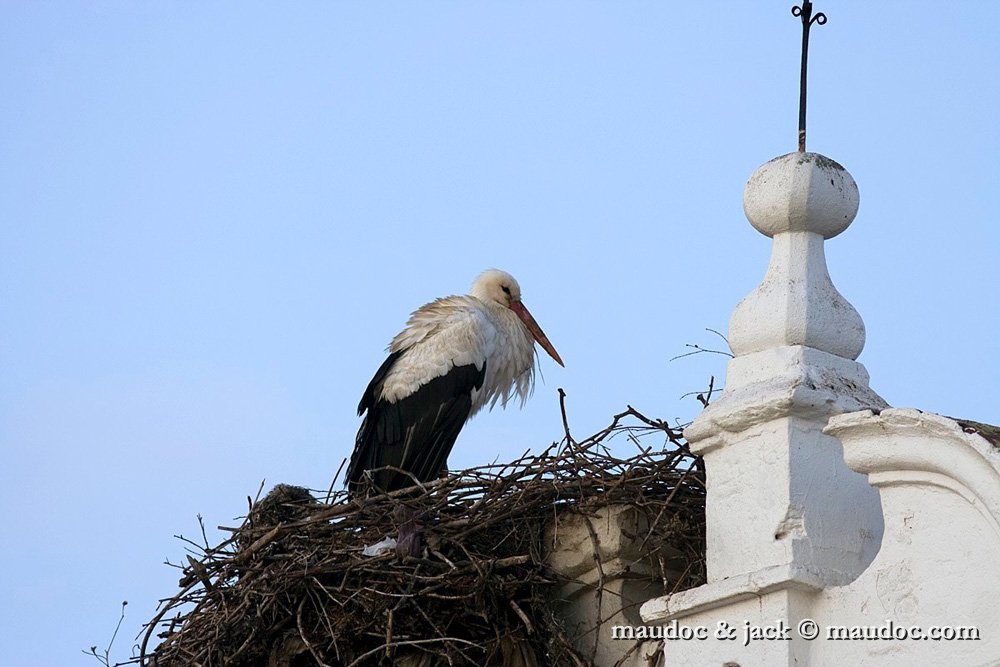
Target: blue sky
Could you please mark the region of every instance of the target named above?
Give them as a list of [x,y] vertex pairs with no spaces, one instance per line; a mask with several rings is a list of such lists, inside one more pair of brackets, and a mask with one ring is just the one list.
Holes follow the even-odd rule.
[[[565,370],[543,359],[544,382],[524,410],[481,414],[465,429],[450,463],[460,468],[543,448],[561,434],[556,388],[566,388],[574,432],[592,433],[628,403],[653,416],[688,421],[699,405],[684,394],[723,374],[724,358],[707,354],[670,362],[688,343],[719,344],[704,328],[725,330],[731,309],[764,275],[770,244],[749,226],[742,213],[742,186],[758,164],[795,149],[799,29],[788,2],[221,3],[1,2],[0,31],[0,505],[7,520],[0,548],[0,616],[6,665],[94,664],[78,650],[108,641],[124,598],[131,603],[113,658],[126,659],[132,638],[179,577],[161,561],[184,557],[174,534],[196,535],[198,512],[210,527],[232,524],[263,479],[324,488],[354,443],[357,399],[409,311],[436,296],[464,292],[479,270],[496,265],[519,277],[527,303],[567,363]],[[812,33],[809,147],[841,162],[859,183],[862,207],[852,228],[826,245],[831,276],[868,325],[865,363],[875,388],[891,403],[1000,424],[996,306],[1000,132],[997,121],[1000,4],[836,1],[817,4],[831,19]]]

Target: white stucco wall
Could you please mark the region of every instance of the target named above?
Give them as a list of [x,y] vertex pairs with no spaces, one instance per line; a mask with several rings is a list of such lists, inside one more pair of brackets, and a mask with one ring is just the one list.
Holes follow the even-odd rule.
[[813,606],[820,625],[884,625],[890,620],[901,626],[920,626],[923,632],[934,626],[975,626],[980,632],[980,640],[816,641],[812,647],[813,664],[824,665],[847,659],[855,664],[902,665],[925,664],[956,665],[1000,665],[1000,453],[980,435],[965,433],[954,420],[913,410],[892,409],[877,415],[865,412],[834,417],[826,431],[842,440],[848,465],[865,474],[880,491],[886,531],[881,548],[871,566],[851,585],[826,589]]
[[[954,420],[913,410],[889,409],[877,416],[867,411],[832,417],[827,433],[842,440],[847,464],[866,475],[879,490],[885,531],[874,560],[850,583],[832,587],[808,570],[772,569],[727,578],[714,584],[647,603],[642,612],[648,621],[679,623],[688,627],[706,627],[713,633],[704,641],[667,641],[665,648],[667,665],[698,667],[736,665],[742,667],[780,665],[814,666],[869,665],[885,666],[938,665],[986,666],[1000,663],[1000,452],[978,434],[964,432]],[[788,640],[760,639],[745,643],[747,627],[784,629]],[[914,626],[925,636],[937,627],[965,634],[969,639],[922,639],[911,636]],[[819,629],[816,639],[805,640],[797,628],[804,621]],[[829,639],[856,630],[879,639]],[[722,622],[734,630],[733,639],[720,639],[715,633]]]

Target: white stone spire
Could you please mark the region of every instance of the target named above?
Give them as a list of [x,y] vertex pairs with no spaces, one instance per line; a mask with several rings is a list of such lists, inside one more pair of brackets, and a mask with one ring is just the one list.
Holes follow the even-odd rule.
[[850,174],[834,161],[814,153],[791,153],[764,164],[750,178],[744,191],[744,209],[751,224],[763,234],[774,239],[771,262],[762,284],[738,305],[731,318],[729,342],[735,355],[744,355],[779,346],[802,345],[852,360],[856,360],[864,346],[865,330],[860,315],[834,287],[828,275],[823,242],[845,231],[856,215],[859,204],[858,188]]
[[869,377],[863,366],[855,362],[864,347],[865,326],[858,312],[835,288],[828,273],[824,249],[825,241],[843,232],[852,223],[859,206],[858,187],[843,166],[820,154],[795,152],[766,162],[750,177],[744,192],[744,210],[753,227],[773,240],[769,267],[761,284],[737,305],[730,320],[729,342],[735,357],[728,366],[725,393],[688,428],[687,438],[711,449],[719,431],[738,431],[775,417],[812,410],[821,421],[834,414],[865,409],[880,410],[888,405],[868,387]]
[[[744,209],[753,227],[772,239],[772,256],[763,282],[738,304],[730,319],[729,342],[735,357],[729,362],[724,392],[684,431],[693,452],[704,456],[707,479],[706,522],[707,585],[648,602],[641,611],[646,622],[676,620],[713,626],[717,620],[762,625],[782,619],[794,624],[816,591],[852,582],[876,556],[884,529],[878,492],[844,463],[841,442],[822,431],[832,415],[868,409],[878,411],[888,406],[868,385],[868,372],[856,360],[864,347],[865,331],[860,315],[834,287],[827,269],[823,244],[849,227],[860,205],[857,186],[846,170],[830,158],[804,151],[779,157],[760,167],[750,178],[744,193]],[[747,665],[807,664],[808,644],[794,639],[736,651],[731,643],[672,646],[671,660],[680,665],[721,664],[731,659]]]

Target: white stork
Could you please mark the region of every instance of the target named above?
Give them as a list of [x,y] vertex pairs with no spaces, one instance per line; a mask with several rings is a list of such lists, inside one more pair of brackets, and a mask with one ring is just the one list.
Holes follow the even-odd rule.
[[[365,488],[367,477],[376,491],[391,491],[436,479],[446,467],[448,456],[465,422],[487,404],[492,408],[499,401],[503,407],[515,394],[523,405],[533,387],[535,359],[534,340],[561,366],[563,361],[522,302],[520,284],[507,272],[490,268],[476,278],[468,295],[439,298],[413,312],[405,329],[393,339],[388,349],[389,355],[376,372],[361,398],[357,413],[365,414],[347,472],[347,484],[353,495]],[[405,472],[382,469],[388,466]]]

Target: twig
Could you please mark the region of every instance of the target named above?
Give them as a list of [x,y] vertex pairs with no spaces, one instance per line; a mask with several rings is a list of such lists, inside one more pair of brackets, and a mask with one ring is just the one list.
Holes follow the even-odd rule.
[[340,474],[348,460],[347,458],[343,458],[329,486],[325,500],[326,503],[329,503],[332,497],[334,492],[334,488],[339,478]]
[[560,408],[565,437],[567,444],[575,444],[570,432],[565,402],[566,397],[566,393],[562,388],[558,388]]
[[92,655],[100,661],[106,667],[110,667],[110,652],[125,616],[125,608],[128,604],[127,600],[121,603],[121,610],[120,617],[110,640],[106,648],[103,653],[103,656],[98,654],[96,645],[90,647],[90,651],[81,651],[88,655]]
[[[685,344],[685,347],[692,348],[694,351],[675,356],[669,360],[672,361],[686,357],[702,353],[709,353],[718,354],[733,358],[735,355],[730,351],[717,350],[700,346],[696,344]],[[704,329],[714,334],[720,338],[726,343],[726,347],[729,348],[729,341],[723,334],[716,330],[711,328]]]

